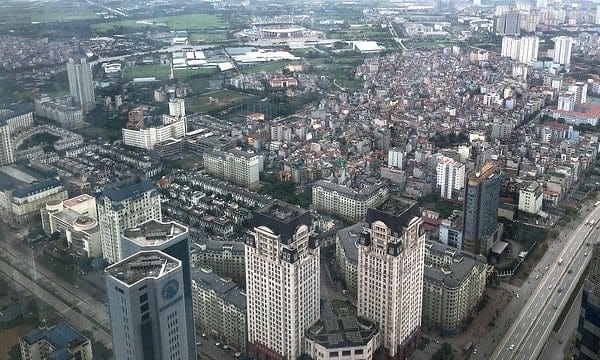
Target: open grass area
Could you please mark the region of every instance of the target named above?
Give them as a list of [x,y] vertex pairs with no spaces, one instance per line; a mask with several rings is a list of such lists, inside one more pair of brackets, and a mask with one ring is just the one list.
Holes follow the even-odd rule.
[[61,1],[27,2],[11,0],[4,0],[0,2],[0,23],[13,24],[25,24],[39,22],[64,22],[78,20],[88,20],[101,18],[95,12],[96,9],[82,2],[81,4],[75,4],[71,1]]
[[252,74],[263,72],[275,72],[280,71],[285,68],[288,64],[297,63],[293,61],[272,61],[270,62],[260,63],[243,68],[242,71],[243,73]]
[[332,31],[328,33],[328,38],[347,40],[365,40],[378,39],[386,37],[392,37],[387,29],[383,29],[378,27],[371,27],[369,28],[356,28],[339,31]]
[[[168,65],[145,65],[141,66],[125,67],[124,78],[129,80],[134,78],[153,77],[164,80],[169,78],[170,73],[170,69]],[[182,79],[192,78],[198,76],[208,76],[217,72],[217,67],[205,67],[207,68],[189,69],[175,69],[174,72],[175,77]]]
[[188,98],[186,100],[186,108],[193,112],[208,112],[228,108],[249,99],[253,97],[252,95],[237,92],[225,89],[204,94],[200,96]]
[[189,14],[187,15],[169,16],[156,18],[136,20],[126,20],[101,23],[92,25],[93,30],[98,33],[103,33],[116,31],[123,32],[129,32],[143,30],[149,28],[157,28],[164,27],[170,30],[203,30],[223,27],[227,24],[217,16],[206,14]]
[[202,32],[198,33],[193,33],[189,34],[189,40],[191,43],[206,42],[213,42],[227,40],[227,33],[223,32]]

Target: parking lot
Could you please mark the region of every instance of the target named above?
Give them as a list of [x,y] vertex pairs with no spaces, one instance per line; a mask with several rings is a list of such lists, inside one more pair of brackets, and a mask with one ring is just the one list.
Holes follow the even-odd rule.
[[[197,349],[198,359],[207,360],[233,360],[242,358],[243,357],[236,358],[233,350],[229,349],[225,350],[220,342],[212,337],[204,338],[198,336],[196,340],[198,345],[197,344]],[[218,342],[219,346],[215,346]]]

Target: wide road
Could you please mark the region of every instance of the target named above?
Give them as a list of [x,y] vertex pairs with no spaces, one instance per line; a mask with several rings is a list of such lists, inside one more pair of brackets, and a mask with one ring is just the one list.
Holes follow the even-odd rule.
[[585,223],[593,219],[597,226],[600,215],[600,208],[594,208],[570,235],[567,243],[557,258],[564,260],[561,264],[557,261],[549,265],[533,293],[513,324],[505,335],[492,355],[492,359],[504,360],[515,359],[537,359],[554,325],[589,261],[590,243],[595,241],[600,235],[600,229]]
[[110,334],[101,328],[77,311],[72,308],[75,306],[82,306],[78,303],[72,305],[65,303],[36,283],[31,280],[20,272],[14,269],[4,261],[0,260],[0,272],[5,274],[18,284],[29,291],[35,296],[43,301],[60,313],[77,329],[82,331],[85,330],[92,332],[96,340],[104,343],[107,347],[112,348],[112,338]]

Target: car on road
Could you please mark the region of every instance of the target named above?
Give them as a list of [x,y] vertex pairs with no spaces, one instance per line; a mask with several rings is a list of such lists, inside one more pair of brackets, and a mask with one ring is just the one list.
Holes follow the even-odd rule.
[[587,256],[589,254],[586,252],[585,251],[584,256]]
[[538,273],[535,277],[535,279],[539,279],[540,275]]
[[220,347],[221,345],[221,343],[220,342],[216,342],[215,345],[216,347]]
[[555,303],[553,306],[553,310],[554,308],[555,310],[558,308],[558,304]]
[[473,354],[476,355],[477,354],[477,350],[476,347],[473,351]]
[[551,283],[549,286],[548,284],[548,289],[552,289],[553,285]]
[[569,269],[568,272],[570,275],[572,273],[572,269]]
[[514,350],[515,346],[516,345],[512,344],[509,346],[509,350],[511,351]]
[[562,290],[560,287],[558,290],[558,293],[561,293],[562,291]]
[[517,293],[516,295],[515,293],[516,299],[519,299],[519,294]]

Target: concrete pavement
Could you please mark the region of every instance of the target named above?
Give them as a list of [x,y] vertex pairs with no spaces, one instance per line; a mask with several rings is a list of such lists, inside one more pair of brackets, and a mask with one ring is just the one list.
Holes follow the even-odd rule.
[[[585,224],[588,220],[595,219],[597,222],[600,215],[600,208],[594,208],[570,234],[566,243],[561,242],[562,247],[555,244],[543,263],[538,265],[534,273],[539,273],[548,269],[535,288],[533,294],[529,297],[526,305],[499,344],[491,358],[496,359],[536,359],[540,353],[551,331],[554,324],[583,271],[590,259],[585,255],[589,249],[585,244],[598,238],[600,231],[593,226]],[[559,265],[559,259],[564,260]],[[547,261],[553,259],[552,263]]]
[[569,351],[570,341],[575,333],[578,324],[581,306],[581,300],[582,292],[581,288],[567,315],[561,327],[558,332],[552,332],[540,356],[540,359],[555,360],[563,360],[566,352]]

